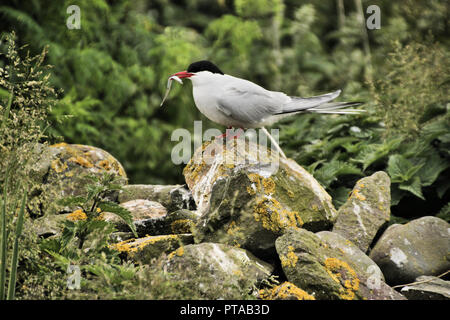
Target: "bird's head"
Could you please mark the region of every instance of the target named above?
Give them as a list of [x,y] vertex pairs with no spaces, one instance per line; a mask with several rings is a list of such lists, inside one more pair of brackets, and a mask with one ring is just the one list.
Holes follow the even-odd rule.
[[178,72],[172,75],[172,76],[176,76],[180,78],[180,79],[185,78],[190,78],[190,80],[194,80],[190,77],[197,78],[208,75],[213,74],[219,74],[223,75],[224,73],[213,63],[209,61],[205,60],[201,60],[201,61],[194,62],[190,64],[187,70],[185,71]]

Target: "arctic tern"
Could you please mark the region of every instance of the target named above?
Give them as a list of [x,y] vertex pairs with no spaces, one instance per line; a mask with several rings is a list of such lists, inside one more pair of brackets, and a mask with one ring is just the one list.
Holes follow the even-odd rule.
[[212,121],[230,128],[262,128],[276,146],[283,156],[285,155],[264,127],[272,124],[287,116],[300,113],[341,114],[358,114],[364,110],[343,108],[353,107],[363,104],[359,102],[330,102],[340,95],[341,90],[321,95],[306,98],[290,96],[282,92],[270,91],[250,81],[225,74],[213,63],[206,60],[191,63],[187,70],[175,73],[168,80],[182,81],[179,79],[187,78],[193,82],[193,96],[196,106],[206,117]]

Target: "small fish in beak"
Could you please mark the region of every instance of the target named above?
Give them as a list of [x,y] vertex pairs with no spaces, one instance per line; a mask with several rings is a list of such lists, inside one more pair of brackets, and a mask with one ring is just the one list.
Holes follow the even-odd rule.
[[169,94],[171,87],[173,79],[181,84],[183,84],[182,79],[175,75],[173,75],[169,77],[167,84],[167,88],[164,96],[162,101],[160,105],[160,107],[162,107],[165,101]]

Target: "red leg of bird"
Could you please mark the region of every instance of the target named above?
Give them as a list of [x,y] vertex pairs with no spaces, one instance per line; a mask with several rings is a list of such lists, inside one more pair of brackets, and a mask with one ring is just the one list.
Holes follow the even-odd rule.
[[244,129],[240,128],[234,132],[236,134],[228,134],[228,130],[231,130],[232,128],[233,127],[229,126],[224,133],[220,135],[215,137],[216,139],[231,138],[237,139],[238,138],[242,135]]
[[235,136],[234,134],[232,138],[237,139],[242,135],[243,131],[242,127],[241,129],[240,127],[236,132]]
[[[215,137],[217,139],[222,139],[227,137],[227,131],[224,131],[226,132],[222,134]],[[227,130],[232,128],[230,125],[228,128],[227,126]]]

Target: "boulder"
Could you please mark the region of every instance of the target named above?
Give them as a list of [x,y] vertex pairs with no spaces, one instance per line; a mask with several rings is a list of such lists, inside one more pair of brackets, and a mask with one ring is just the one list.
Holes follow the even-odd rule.
[[402,284],[412,282],[419,276],[424,275],[436,276],[450,269],[450,224],[439,218],[431,216],[426,216],[409,222],[403,225],[395,224],[390,226],[382,235],[370,253],[370,257],[379,265],[385,276],[387,283],[392,284]]
[[276,240],[276,247],[284,273],[289,281],[301,289],[309,293],[317,299],[334,300],[358,300],[362,299],[375,300],[389,300],[404,299],[404,297],[386,284],[383,280],[383,276],[376,264],[372,261],[353,243],[339,235],[331,232],[320,232],[316,234],[303,229],[291,229]]
[[[119,204],[130,212],[137,232],[139,236],[154,235],[161,235],[185,233],[190,233],[193,226],[197,218],[197,214],[185,209],[169,213],[167,209],[158,202],[140,199]],[[131,231],[123,219],[112,213],[104,212],[104,220],[114,223],[118,231],[125,232]]]
[[64,222],[67,218],[68,214],[59,214],[55,215],[53,214],[49,214],[35,219],[27,219],[23,222],[30,225],[30,229],[32,229],[38,237],[45,238],[56,236],[60,235],[62,231],[64,226]]
[[125,185],[118,195],[118,202],[123,203],[128,201],[141,199],[159,202],[170,212],[182,209],[186,209],[191,210],[195,209],[195,203],[189,190],[183,185],[139,185]]
[[382,227],[390,220],[390,180],[387,174],[383,171],[379,171],[370,176],[359,180],[354,187],[348,200],[339,208],[336,222],[333,227],[332,231],[341,235],[355,244],[364,252],[368,251],[369,247],[378,231]]
[[437,277],[429,276],[421,276],[417,278],[416,277],[415,282],[403,287],[401,290],[401,293],[406,296],[408,300],[450,300],[450,281],[446,281],[441,279]]
[[254,256],[246,250],[216,243],[202,243],[200,244],[182,246],[168,255],[167,260],[165,265],[168,273],[173,275],[173,281],[182,281],[185,287],[196,288],[205,299],[237,299],[248,294],[252,287],[268,277],[273,270],[272,266]]
[[259,298],[265,300],[315,300],[315,298],[303,290],[297,287],[293,284],[289,282],[285,282],[271,289],[264,289],[260,290],[259,294]]
[[278,155],[263,147],[240,139],[236,139],[222,144],[222,140],[206,143],[196,151],[193,157],[183,171],[188,186],[197,205],[197,211],[200,216],[194,231],[196,242],[218,242],[242,247],[259,256],[266,256],[275,253],[274,246],[275,239],[289,228],[304,228],[317,231],[330,228],[336,216],[336,212],[331,202],[331,198],[317,181],[304,169],[291,159],[278,158]]
[[191,234],[180,234],[176,235],[167,235],[151,236],[135,239],[131,239],[119,242],[110,246],[113,248],[124,254],[127,258],[139,263],[150,264],[153,259],[157,258],[163,253],[169,253],[177,249],[181,246],[193,243],[193,238]]
[[[120,162],[107,152],[101,149],[90,146],[74,144],[59,143],[59,144],[48,146],[41,144],[37,146],[32,160],[31,175],[33,179],[36,183],[30,193],[30,198],[27,204],[30,211],[35,215],[53,214],[61,212],[70,212],[75,208],[64,208],[56,203],[60,199],[69,196],[85,195],[88,192],[85,190],[86,184],[90,182],[87,176],[92,175],[101,176],[106,172],[111,173],[117,176],[119,184],[125,185],[127,178],[126,174]],[[113,197],[118,195],[109,195]]]

